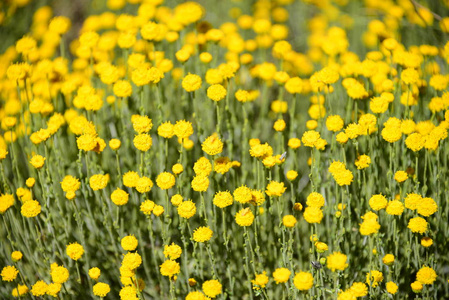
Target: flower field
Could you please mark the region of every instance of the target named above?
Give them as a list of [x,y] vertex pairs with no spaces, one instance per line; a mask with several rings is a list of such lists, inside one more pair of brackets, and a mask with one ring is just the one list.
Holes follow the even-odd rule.
[[85,1],[82,11],[63,7],[66,1],[9,0],[0,4],[0,105],[0,243],[1,299],[189,299],[449,299],[449,175],[448,170],[449,86],[449,1],[411,0],[261,0],[245,1],[105,0]]

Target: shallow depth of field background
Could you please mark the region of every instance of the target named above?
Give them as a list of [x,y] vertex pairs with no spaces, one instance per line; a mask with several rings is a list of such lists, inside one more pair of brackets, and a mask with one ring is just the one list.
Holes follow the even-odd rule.
[[396,0],[309,0],[207,1],[119,0],[67,1],[9,0],[0,2],[0,266],[2,279],[0,298],[65,299],[449,299],[448,148],[449,111],[448,64],[449,1]]

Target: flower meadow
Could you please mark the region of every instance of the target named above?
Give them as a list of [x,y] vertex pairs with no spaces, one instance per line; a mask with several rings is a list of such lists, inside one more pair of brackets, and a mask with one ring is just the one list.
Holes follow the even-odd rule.
[[387,0],[282,0],[226,1],[100,0],[87,3],[82,18],[60,12],[47,1],[13,0],[0,4],[0,27],[11,28],[26,16],[27,27],[9,44],[5,42],[0,59],[0,262],[2,299],[187,299],[449,299],[449,241],[448,206],[449,52],[449,1]]

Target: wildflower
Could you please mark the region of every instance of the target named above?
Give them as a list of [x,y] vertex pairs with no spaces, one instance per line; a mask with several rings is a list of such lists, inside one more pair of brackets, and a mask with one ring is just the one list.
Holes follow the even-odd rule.
[[147,215],[150,215],[154,209],[155,205],[155,203],[153,201],[149,200],[145,200],[140,206],[140,211]]
[[394,201],[389,201],[389,202],[386,208],[386,212],[390,215],[401,215],[404,210],[404,206],[401,201],[397,200],[392,200]]
[[309,223],[320,223],[323,217],[323,213],[321,209],[318,207],[306,207],[305,211],[304,212],[304,219]]
[[431,238],[427,237],[423,237],[421,240],[421,245],[426,248],[431,247],[429,246],[433,245],[433,240]]
[[209,186],[209,180],[207,176],[197,175],[199,176],[195,176],[192,181],[191,184],[193,190],[199,192],[206,192]]
[[356,167],[360,170],[360,169],[364,169],[368,167],[371,163],[371,158],[367,155],[360,155],[355,162]]
[[285,192],[287,188],[285,186],[284,188],[284,183],[282,182],[271,181],[267,186],[266,189],[266,194],[271,197],[280,197]]
[[294,181],[297,177],[298,176],[298,172],[297,172],[293,170],[289,170],[286,174],[286,178],[290,181]]
[[212,100],[217,102],[225,98],[227,93],[226,89],[220,84],[213,84],[215,85],[211,85],[207,90],[207,96]]
[[4,281],[14,281],[16,278],[19,272],[16,268],[15,266],[5,266],[2,270],[1,274],[3,282]]
[[296,218],[292,215],[287,215],[283,217],[282,221],[284,226],[288,228],[290,228],[294,227],[297,222]]
[[97,282],[93,287],[93,291],[94,295],[99,297],[102,298],[106,297],[107,295],[110,291],[110,287],[108,284],[100,282]]
[[134,270],[138,268],[142,263],[142,259],[140,255],[136,252],[132,253],[133,252],[128,252],[123,258],[122,262],[122,266],[123,266],[130,269],[130,270]]
[[31,294],[32,292],[33,296],[37,296],[36,297],[45,295],[47,291],[48,287],[48,286],[44,281],[40,280],[33,285],[31,289]]
[[132,126],[133,124],[133,129],[139,134],[147,133],[151,130],[152,126],[153,126],[152,121],[148,116],[134,115],[131,118]]
[[368,289],[365,283],[359,282],[354,282],[350,288],[350,289],[355,297],[363,297],[367,295],[368,293]]
[[47,288],[47,290],[46,294],[56,298],[59,296],[57,295],[60,291],[62,287],[63,286],[59,283],[50,283]]
[[251,226],[254,220],[254,215],[250,209],[248,208],[244,208],[246,209],[242,209],[236,213],[235,217],[236,223],[240,226]]
[[26,217],[29,218],[37,216],[41,211],[41,206],[38,201],[34,200],[29,200],[22,204],[21,210],[21,214]]
[[158,187],[164,190],[172,188],[175,184],[175,178],[173,174],[166,172],[162,172],[164,173],[159,174],[156,180],[156,185],[157,183]]
[[406,68],[408,69],[403,70],[401,74],[401,80],[406,84],[412,84],[417,82],[419,78],[419,74],[418,73],[415,69],[411,68]]
[[192,125],[191,123],[184,120],[180,120],[182,121],[177,121],[173,128],[174,132],[175,135],[179,138],[183,139],[187,138],[191,135],[193,134],[193,130]]
[[153,186],[153,183],[151,179],[145,176],[143,176],[138,179],[135,187],[138,192],[141,193],[146,193],[150,191]]
[[27,286],[25,285],[18,284],[17,287],[13,288],[12,292],[12,296],[15,297],[19,297],[27,293],[28,293],[29,290]]
[[175,134],[174,129],[174,125],[169,121],[167,122],[165,122],[160,125],[159,126],[157,130],[158,131],[158,135],[164,138],[168,139],[174,136]]
[[74,243],[72,243],[66,246],[66,253],[71,259],[75,260],[75,261],[80,259],[84,253],[84,249],[83,246],[76,242]]
[[182,87],[188,92],[192,92],[198,90],[201,86],[202,82],[201,77],[195,74],[189,74],[183,78],[182,83]]
[[137,238],[133,235],[129,235],[124,237],[121,239],[121,244],[122,248],[126,251],[133,251],[137,248],[138,244],[138,242]]
[[301,140],[297,138],[292,138],[290,139],[289,139],[288,143],[288,147],[290,147],[292,149],[296,149],[300,147],[301,145]]
[[211,238],[213,233],[211,229],[209,227],[205,227],[203,226],[196,229],[193,234],[193,240],[197,242],[201,242],[203,243],[209,241]]
[[152,140],[151,136],[145,133],[143,133],[135,136],[134,140],[133,138],[133,143],[136,148],[141,151],[144,152],[148,151],[151,148],[152,144]]
[[159,216],[163,214],[164,212],[164,207],[160,205],[155,205],[153,210],[152,212],[155,216]]
[[421,283],[422,282],[416,281],[411,284],[411,287],[414,293],[421,293],[421,292],[423,288],[423,284]]
[[213,200],[213,204],[220,208],[224,208],[233,204],[233,198],[230,192],[226,191],[220,191],[215,194]]
[[315,241],[315,246],[317,250],[318,253],[323,253],[328,250],[328,245],[325,243],[317,241],[316,243]]
[[116,151],[117,150],[121,147],[121,141],[117,139],[111,139],[109,142],[109,146],[112,150]]
[[194,202],[190,200],[189,200],[181,203],[177,208],[178,214],[183,218],[188,219],[194,216],[196,212],[196,207]]
[[189,292],[186,297],[185,300],[207,300],[207,298],[202,292],[198,291],[191,291],[193,292]]
[[45,158],[43,156],[39,155],[35,155],[31,158],[30,162],[33,167],[37,169],[39,169],[43,167],[45,160]]
[[286,124],[284,120],[280,119],[278,120],[274,123],[273,127],[275,130],[276,131],[280,132],[284,131],[284,130],[286,126]]
[[165,257],[169,257],[169,259],[174,260],[180,257],[182,253],[182,250],[180,246],[175,244],[175,243],[170,244],[172,245],[165,245],[164,250],[163,252]]
[[202,144],[202,150],[208,154],[211,155],[216,155],[222,152],[223,150],[223,143],[218,137],[218,135],[214,134],[206,138],[206,139]]
[[91,279],[96,280],[100,277],[101,271],[98,267],[94,267],[89,269],[88,274]]
[[126,172],[123,176],[123,184],[127,187],[131,187],[129,188],[136,187],[136,184],[140,177],[139,176],[137,172],[133,171],[128,171],[130,172]]
[[382,272],[375,270],[371,270],[371,271],[367,273],[366,279],[366,283],[371,286],[373,287],[377,287],[379,283],[383,281],[383,276]]
[[291,271],[286,268],[277,268],[273,273],[273,277],[276,283],[276,284],[283,283],[288,281],[291,274]]
[[129,199],[129,194],[127,193],[123,190],[119,188],[117,188],[113,193],[112,191],[111,198],[112,202],[118,206],[121,206],[127,204]]
[[109,179],[109,175],[95,174],[97,175],[92,175],[89,180],[89,184],[92,189],[92,190],[96,191],[97,190],[104,189],[108,183]]
[[401,183],[408,179],[408,174],[404,171],[397,171],[394,176],[394,178],[397,182]]
[[235,200],[240,203],[244,204],[249,202],[252,200],[252,196],[251,189],[244,185],[236,189],[233,194]]
[[438,207],[436,203],[432,198],[426,197],[427,198],[422,198],[420,202],[418,202],[417,207],[417,213],[425,217],[428,217],[434,214],[438,209]]
[[264,273],[259,274],[255,274],[255,279],[250,281],[253,285],[253,289],[258,290],[265,287],[269,280],[268,276],[266,275],[266,271],[262,272]]
[[420,233],[422,234],[426,232],[428,228],[428,224],[426,220],[420,217],[416,217],[409,220],[408,227],[412,232],[416,233]]
[[18,251],[13,251],[11,254],[11,259],[15,262],[19,261],[21,260],[23,256],[22,252]]
[[160,273],[164,276],[166,276],[170,278],[177,274],[179,274],[180,270],[180,266],[179,263],[173,260],[166,260],[165,262],[160,265]]
[[208,280],[203,283],[202,288],[207,297],[213,298],[222,293],[222,287],[221,283],[217,280]]
[[[0,213],[2,214],[6,212],[14,203],[14,199],[13,195],[9,194],[1,194],[0,197]],[[40,211],[37,213],[38,214]]]
[[348,267],[348,264],[346,263],[347,259],[347,256],[339,252],[334,252],[327,257],[327,266],[330,270],[334,272],[337,270],[338,270],[342,271]]
[[61,284],[65,283],[68,279],[69,277],[69,273],[67,269],[65,267],[61,266],[56,266],[58,267],[52,268],[51,273],[51,277],[53,282]]
[[134,286],[129,285],[122,287],[119,294],[121,300],[138,300],[136,288]]
[[326,126],[329,131],[336,132],[342,129],[344,125],[344,122],[342,118],[338,115],[330,115],[332,116],[328,116],[326,120]]
[[418,281],[423,284],[427,284],[429,285],[433,284],[437,277],[437,275],[436,273],[431,267],[423,266],[418,272],[416,276],[417,281]]
[[300,272],[295,274],[293,282],[296,288],[301,291],[306,291],[312,288],[313,286],[314,279],[311,273],[302,271]]
[[320,208],[324,206],[325,199],[324,198],[321,194],[316,192],[311,192],[307,197],[306,204],[311,207],[316,207]]
[[314,147],[320,137],[320,134],[317,132],[313,130],[309,130],[311,131],[306,131],[303,135],[301,140],[304,145],[305,146],[310,147]]
[[184,170],[183,166],[181,164],[178,163],[174,165],[173,164],[172,171],[175,175],[177,175],[181,174]]

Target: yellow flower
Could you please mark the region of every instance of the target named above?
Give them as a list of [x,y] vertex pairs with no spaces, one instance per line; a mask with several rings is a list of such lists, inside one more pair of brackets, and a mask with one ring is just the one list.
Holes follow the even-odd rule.
[[97,175],[92,175],[89,180],[89,184],[92,189],[92,190],[96,191],[97,190],[104,189],[107,185],[109,180],[109,176],[108,174],[104,175],[100,174],[95,174]]
[[284,183],[282,182],[271,181],[267,186],[266,189],[266,194],[271,197],[280,197],[285,192],[287,188],[285,186],[284,188]]
[[158,135],[164,138],[171,138],[175,134],[174,130],[174,126],[172,125],[170,121],[163,123],[160,125],[159,126],[157,130],[158,130]]
[[165,190],[172,188],[175,184],[175,178],[173,174],[166,172],[162,172],[164,173],[159,174],[156,179],[156,183],[160,189]]
[[175,244],[175,243],[170,244],[172,245],[165,245],[164,250],[163,252],[165,257],[169,257],[170,260],[174,260],[180,257],[182,253],[182,250],[180,246]]
[[404,206],[402,202],[398,200],[392,200],[391,202],[390,200],[386,208],[386,212],[390,215],[401,215],[404,210]]
[[201,86],[202,82],[201,77],[195,74],[189,74],[185,76],[182,81],[182,87],[188,92],[192,92],[198,90]]
[[145,152],[149,150],[151,148],[152,144],[152,140],[151,136],[145,133],[136,135],[133,140],[134,146],[139,150],[143,152]]
[[371,163],[371,158],[367,155],[360,155],[355,162],[357,169],[364,169],[368,167]]
[[266,275],[266,271],[264,271],[264,272],[260,274],[256,274],[254,280],[250,280],[253,285],[253,289],[258,290],[265,287],[269,280],[268,276]]
[[201,242],[203,243],[208,241],[211,239],[213,232],[209,227],[205,227],[203,226],[196,229],[193,234],[193,240],[197,242]]
[[206,192],[209,186],[209,180],[207,176],[199,175],[197,176],[195,176],[192,181],[191,184],[193,190],[199,192]]
[[174,132],[175,135],[179,138],[184,139],[190,137],[193,133],[193,128],[191,122],[189,122],[184,120],[180,120],[182,121],[177,121],[173,128]]
[[117,139],[111,139],[109,142],[109,147],[113,150],[118,150],[121,146],[121,141]]
[[284,226],[288,228],[292,228],[296,225],[297,221],[295,217],[292,215],[287,215],[283,217],[282,222]]
[[383,258],[382,260],[384,264],[389,265],[389,266],[393,264],[395,260],[395,259],[394,255],[390,254],[386,254]]
[[101,271],[99,268],[95,267],[89,269],[88,274],[91,279],[96,280],[100,277]]
[[61,266],[56,266],[58,267],[52,268],[51,273],[51,277],[53,282],[61,284],[65,283],[68,279],[69,277],[69,273],[67,269],[65,267]]
[[296,288],[301,291],[306,291],[312,288],[313,286],[314,279],[311,273],[307,272],[299,271],[301,272],[296,273],[294,278],[293,282]]
[[320,223],[323,217],[323,213],[321,209],[318,207],[306,207],[305,211],[304,212],[304,219],[309,223]]
[[203,283],[202,288],[207,297],[215,298],[218,295],[222,293],[222,287],[221,283],[217,280],[208,280]]
[[431,267],[423,266],[417,273],[416,277],[417,281],[418,281],[423,284],[427,284],[429,285],[433,284],[437,277],[437,275],[436,273]]
[[408,179],[408,174],[404,171],[397,171],[394,176],[394,178],[397,182],[401,183]]
[[287,282],[288,281],[291,274],[291,271],[286,268],[277,268],[272,274],[276,284],[283,283]]
[[123,190],[119,188],[117,188],[113,193],[112,191],[111,198],[112,202],[118,206],[124,205],[128,203],[129,198],[129,194],[127,193]]
[[41,206],[38,201],[34,200],[29,200],[22,204],[21,210],[21,214],[26,217],[29,218],[37,216],[41,211]]
[[41,296],[45,295],[48,289],[48,286],[44,281],[40,280],[33,285],[31,289],[31,293],[35,296]]
[[280,132],[284,131],[284,130],[286,126],[286,125],[285,121],[282,119],[277,120],[274,124],[273,127],[275,130],[276,131]]
[[2,270],[1,274],[3,282],[4,281],[14,281],[16,278],[19,272],[15,267],[16,266],[5,266]]
[[217,102],[225,98],[227,94],[227,92],[225,88],[220,84],[213,84],[215,85],[211,85],[207,90],[207,96],[212,100]]
[[220,208],[223,208],[232,205],[233,201],[233,198],[230,192],[226,191],[220,191],[215,194],[213,200],[213,204]]
[[96,283],[93,287],[93,291],[94,295],[99,297],[102,298],[106,297],[107,295],[110,291],[110,287],[109,285],[105,283],[99,282],[100,283]]
[[327,257],[327,266],[333,273],[337,270],[341,271],[345,270],[348,266],[349,265],[345,262],[347,261],[347,256],[339,252],[334,252]]
[[178,214],[183,218],[188,219],[194,216],[196,212],[196,206],[194,202],[190,200],[189,200],[181,203],[177,208]]
[[146,193],[150,191],[153,186],[153,183],[151,179],[145,176],[141,176],[137,181],[136,186],[136,190],[140,193]]
[[321,194],[316,192],[311,192],[307,197],[306,204],[310,207],[316,207],[320,208],[324,206],[325,201],[324,197]]
[[236,213],[235,217],[236,223],[240,226],[251,226],[254,220],[254,215],[250,209],[248,208],[244,208],[246,209],[242,209]]
[[129,235],[124,237],[121,239],[121,244],[122,248],[126,251],[133,251],[137,248],[138,244],[138,242],[137,238],[133,235]]
[[217,134],[213,134],[207,138],[206,139],[202,144],[202,150],[208,154],[213,156],[218,154],[222,152],[223,150],[223,143],[220,139]]
[[138,268],[141,264],[142,263],[142,259],[140,255],[137,252],[133,253],[129,252],[123,256],[122,265],[123,266],[130,269],[130,270],[134,270]]
[[75,260],[75,261],[80,259],[84,253],[84,249],[83,246],[76,242],[66,246],[66,253],[71,259]]
[[366,283],[371,286],[373,287],[377,287],[379,283],[383,281],[383,273],[376,270],[371,270],[373,271],[368,272],[366,276]]
[[136,132],[140,134],[147,133],[151,130],[152,126],[153,126],[152,121],[148,116],[134,115],[131,118],[131,123],[132,121],[133,128]]
[[35,155],[31,158],[30,162],[33,167],[37,169],[39,169],[43,167],[44,166],[45,158],[43,156],[39,155]]

